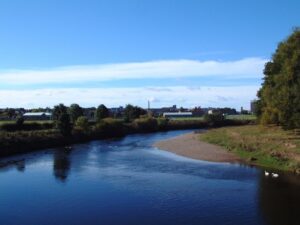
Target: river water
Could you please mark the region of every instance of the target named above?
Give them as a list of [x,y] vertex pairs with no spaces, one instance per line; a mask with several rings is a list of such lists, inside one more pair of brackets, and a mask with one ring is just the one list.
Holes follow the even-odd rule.
[[104,140],[74,145],[71,151],[66,151],[62,148],[50,149],[0,160],[0,225],[40,225],[57,224],[68,225],[87,224],[108,225],[112,224],[153,225],[192,225],[196,224],[285,225],[300,224],[300,177],[286,174],[282,174],[276,179],[264,176],[263,170],[243,165],[223,163],[213,163],[189,159],[151,147],[153,142],[183,134],[191,131],[173,131],[150,134],[131,135],[117,140]]

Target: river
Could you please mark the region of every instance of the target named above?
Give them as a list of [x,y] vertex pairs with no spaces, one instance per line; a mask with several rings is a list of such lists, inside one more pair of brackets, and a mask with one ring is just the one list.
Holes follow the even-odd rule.
[[191,131],[172,131],[159,133],[131,135],[121,139],[94,141],[87,143],[75,145],[68,152],[64,148],[50,149],[0,160],[0,225],[66,225],[89,224],[118,225],[122,224],[139,225],[192,225],[196,224],[285,225],[300,224],[300,177],[287,174],[282,174],[276,179],[264,176],[263,170],[256,168],[238,164],[204,162],[186,158],[154,148],[152,144],[156,141],[180,135]]

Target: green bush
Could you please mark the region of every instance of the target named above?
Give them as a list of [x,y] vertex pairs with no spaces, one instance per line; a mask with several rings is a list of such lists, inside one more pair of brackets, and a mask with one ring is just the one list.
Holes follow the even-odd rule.
[[212,114],[208,114],[204,115],[204,121],[208,123],[209,126],[218,126],[223,124],[225,119],[223,114],[221,113],[214,113]]
[[64,113],[60,115],[58,121],[55,123],[57,123],[57,127],[62,135],[65,136],[69,136],[71,133],[72,129],[72,125],[70,121],[70,117],[69,114],[65,113]]
[[0,129],[4,131],[13,132],[22,130],[23,131],[27,131],[42,130],[53,129],[54,124],[50,122],[40,123],[34,122],[28,123],[25,121],[22,125],[15,123],[5,123],[1,125],[0,124]]
[[103,119],[97,123],[96,123],[95,127],[95,131],[98,132],[104,133],[105,136],[112,135],[118,135],[123,133],[123,124],[122,120],[118,119],[108,118],[104,118],[106,119]]
[[142,131],[154,131],[158,129],[158,123],[156,119],[149,117],[145,118],[142,118],[136,119],[133,121],[133,125],[135,129]]
[[169,121],[169,119],[165,118],[158,118],[157,121],[158,128],[159,130],[163,130],[167,129]]
[[78,131],[88,132],[89,128],[89,124],[88,119],[84,116],[80,116],[80,118],[79,116],[75,122],[75,129],[80,130]]

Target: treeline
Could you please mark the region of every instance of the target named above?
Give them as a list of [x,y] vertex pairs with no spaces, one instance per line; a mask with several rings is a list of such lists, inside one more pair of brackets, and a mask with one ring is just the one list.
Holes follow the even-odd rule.
[[258,93],[258,100],[256,103],[256,114],[258,115],[259,121],[263,124],[275,124],[280,125],[287,129],[300,128],[300,29],[296,28],[293,32],[287,39],[279,44],[271,60],[265,64],[264,73],[264,81],[261,88]]
[[[87,118],[81,115],[78,105],[68,108],[61,104],[54,107],[54,113],[55,117],[50,129],[32,130],[19,130],[12,132],[4,131],[0,132],[0,157],[46,148],[62,146],[87,141],[106,138],[111,138],[122,137],[129,134],[151,132],[172,130],[181,129],[195,129],[212,127],[240,125],[249,124],[250,121],[232,120],[226,120],[220,115],[209,115],[203,120],[171,120],[164,118],[154,118],[147,114],[147,112],[136,106],[128,106],[125,110],[125,116],[122,120],[109,117],[105,106],[102,105],[97,108],[97,121],[93,122],[89,122]],[[13,126],[25,126],[20,124]]]

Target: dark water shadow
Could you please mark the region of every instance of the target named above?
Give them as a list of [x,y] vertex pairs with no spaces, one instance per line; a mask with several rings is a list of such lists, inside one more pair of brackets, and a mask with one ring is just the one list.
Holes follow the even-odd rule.
[[300,224],[300,177],[290,174],[285,174],[275,179],[271,177],[266,177],[263,172],[260,177],[259,194],[259,204],[260,210],[264,219],[268,224],[273,225],[293,225]]

